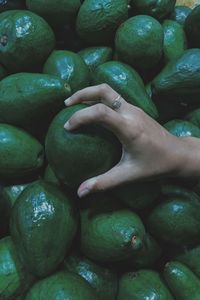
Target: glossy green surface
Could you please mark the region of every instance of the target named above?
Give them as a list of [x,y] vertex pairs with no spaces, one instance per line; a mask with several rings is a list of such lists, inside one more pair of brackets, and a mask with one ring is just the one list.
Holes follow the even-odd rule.
[[107,268],[100,266],[84,257],[79,257],[74,255],[67,258],[64,263],[65,269],[66,269],[70,272],[76,273],[86,280],[96,291],[99,297],[99,300],[115,300],[117,295],[118,284],[118,280],[117,276],[114,272]]
[[185,32],[182,26],[175,21],[170,20],[166,20],[163,22],[164,38],[164,56],[165,62],[168,62],[174,59],[175,59],[181,55],[187,47],[187,42]]
[[26,296],[25,300],[64,300],[99,300],[93,288],[83,279],[79,276],[73,273],[65,272],[59,272],[36,283],[30,290]]
[[169,96],[183,96],[189,97],[188,102],[192,101],[192,96],[200,97],[200,49],[188,49],[190,50],[185,50],[183,54],[178,58],[169,62],[166,66],[157,77],[153,80],[152,87],[155,94],[162,96],[164,95]]
[[118,295],[117,300],[148,300],[146,299],[155,300],[173,300],[173,298],[169,291],[163,282],[160,275],[156,272],[151,270],[141,270],[137,272],[134,272],[126,273],[121,277],[119,285],[119,291]]
[[70,198],[64,194],[54,185],[40,181],[30,185],[18,198],[13,208],[11,218],[10,227],[11,235],[16,245],[20,258],[23,262],[30,273],[38,277],[44,277],[56,270],[56,269],[65,256],[71,245],[77,229],[77,213]]
[[64,50],[54,50],[47,60],[45,64],[43,69],[43,73],[52,74],[50,75],[55,75],[66,81],[70,86],[73,93],[88,86],[89,86],[90,80],[90,76],[89,71],[86,65],[81,57],[77,54],[73,52]]
[[75,18],[81,5],[81,1],[79,0],[64,0],[57,2],[53,0],[26,0],[26,4],[28,9],[41,16],[45,19],[52,25],[65,25],[71,21],[75,20]]
[[191,136],[200,138],[200,128],[188,121],[184,120],[172,120],[168,122],[163,126],[170,132],[170,133],[176,136],[181,137],[189,137]]
[[15,300],[17,296],[19,296],[23,291],[28,289],[32,283],[33,279],[28,273],[26,273],[23,267],[18,258],[15,247],[10,237],[9,236],[0,240],[0,299],[5,300]]
[[185,6],[177,6],[173,9],[175,10],[171,13],[170,18],[171,19],[175,21],[181,25],[184,25],[185,21],[187,17],[190,13],[193,10],[189,7]]
[[16,127],[10,125],[4,124],[0,124],[0,177],[4,179],[18,178],[32,174],[36,171],[43,165],[44,155],[43,148],[41,144],[34,138],[30,135],[24,131]]
[[198,246],[191,249],[187,249],[182,253],[175,258],[175,260],[180,262],[184,264],[189,267],[192,271],[193,272],[199,277],[200,277],[200,246]]
[[107,83],[109,85],[121,95],[126,101],[143,109],[147,113],[154,118],[158,118],[158,112],[156,106],[146,92],[144,84],[141,78],[137,72],[133,68],[126,64],[116,61],[110,61],[99,66],[95,71],[93,76],[93,80],[95,84]]
[[5,76],[6,78],[7,73],[5,69],[1,64],[0,66],[0,80],[2,80]]
[[0,12],[6,11],[12,9],[23,9],[25,6],[25,0],[1,0],[0,3]]
[[70,132],[64,129],[64,125],[74,113],[79,111],[81,109],[87,108],[87,106],[79,104],[62,110],[55,118],[51,124],[46,139],[46,152],[47,158],[57,178],[70,187],[76,187],[85,180],[92,177],[103,173],[107,171],[119,161],[121,153],[121,146],[113,134],[99,125],[91,125],[82,127],[74,132]]
[[199,34],[200,28],[200,5],[199,5],[193,9],[186,19],[184,28],[187,36],[187,38],[191,47],[195,48],[200,47],[200,38]]
[[188,114],[186,115],[185,119],[197,126],[200,127],[200,108],[199,108],[197,109],[196,109],[192,111]]
[[48,165],[45,170],[44,179],[45,181],[50,182],[55,184],[59,184],[59,182],[57,178],[58,177],[56,177],[54,172],[50,166],[51,165]]
[[199,239],[200,229],[200,198],[195,198],[191,199],[184,197],[179,196],[175,197],[176,196],[169,198],[158,205],[152,210],[149,216],[147,224],[148,224],[148,229],[151,233],[155,237],[164,242],[175,245],[188,245],[197,243]]
[[119,25],[125,21],[128,17],[128,7],[127,0],[85,0],[81,6],[78,14],[76,26],[77,31],[81,38],[85,41],[90,44],[97,45],[111,44],[114,39],[115,32]]
[[55,45],[55,39],[54,34],[52,30],[46,21],[37,15],[29,11],[25,10],[10,10],[12,11],[1,13],[0,16],[0,62],[4,66],[11,72],[15,73],[23,71],[32,71],[36,70],[41,67],[41,66],[47,58],[50,53],[53,49]]
[[112,60],[113,52],[112,48],[108,47],[89,47],[91,48],[86,48],[82,50],[78,53],[82,58],[88,67],[89,67],[90,71],[94,71],[95,68],[104,63],[108,61]]
[[113,192],[117,198],[121,200],[124,204],[128,206],[132,209],[136,211],[143,209],[151,205],[157,198],[160,192],[160,186],[158,182],[144,182],[146,183],[141,182],[143,183],[129,184],[116,188]]
[[116,33],[115,40],[115,46],[119,60],[123,61],[128,64],[140,69],[150,69],[157,65],[161,58],[163,49],[163,29],[160,23],[155,19],[150,16],[140,15],[129,19],[121,25],[118,29]]
[[175,299],[180,300],[199,300],[200,290],[200,281],[196,276],[189,268],[182,264],[178,262],[170,262],[165,266],[164,275],[166,281],[169,287],[175,298]]
[[39,123],[43,122],[48,124],[51,120],[64,106],[64,100],[72,94],[69,85],[55,76],[43,74],[23,73],[16,74],[11,75],[0,81],[0,122],[6,123],[25,128],[35,128]]
[[97,203],[88,209],[85,209],[81,214],[81,252],[87,257],[98,262],[115,262],[124,260],[132,257],[136,251],[140,251],[145,233],[145,229],[140,217],[133,212],[125,208],[117,207],[116,200],[111,202],[111,199],[102,199],[102,202]]

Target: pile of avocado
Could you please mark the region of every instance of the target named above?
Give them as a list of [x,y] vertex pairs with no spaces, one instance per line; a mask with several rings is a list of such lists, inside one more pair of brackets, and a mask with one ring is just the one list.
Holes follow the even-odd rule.
[[118,162],[122,153],[121,144],[111,132],[99,124],[83,126],[74,132],[67,132],[63,126],[74,113],[89,106],[83,103],[66,108],[63,101],[77,91],[89,86],[107,83],[130,103],[139,107],[177,137],[190,136],[200,138],[200,1],[184,1],[166,0],[64,0],[60,1],[46,0],[0,0],[0,300],[200,300],[200,187],[195,180],[165,179],[128,184],[103,193],[94,194],[80,200],[77,195],[77,188],[84,180],[106,172]]

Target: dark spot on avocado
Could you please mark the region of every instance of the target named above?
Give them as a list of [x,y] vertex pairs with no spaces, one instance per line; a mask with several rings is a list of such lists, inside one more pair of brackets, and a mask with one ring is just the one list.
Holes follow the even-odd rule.
[[2,46],[6,46],[8,43],[8,37],[5,33],[4,35],[2,35],[0,39],[0,43]]

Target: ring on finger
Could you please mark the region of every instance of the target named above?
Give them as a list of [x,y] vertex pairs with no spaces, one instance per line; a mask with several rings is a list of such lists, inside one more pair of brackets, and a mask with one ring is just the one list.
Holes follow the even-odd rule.
[[113,101],[112,106],[111,104],[111,108],[114,110],[117,110],[121,107],[122,103],[120,100],[121,99],[121,95],[118,95]]

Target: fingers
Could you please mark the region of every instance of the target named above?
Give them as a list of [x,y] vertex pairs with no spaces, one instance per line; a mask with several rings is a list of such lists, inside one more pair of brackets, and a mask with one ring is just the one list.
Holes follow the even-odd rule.
[[[100,102],[110,107],[112,106],[114,101],[119,97],[119,94],[106,84],[102,84],[100,85],[94,86],[86,88],[77,92],[65,101],[65,105],[68,106],[84,102],[88,102],[92,101],[93,103],[96,102]],[[127,105],[127,103],[121,96],[120,100],[121,104],[121,107],[125,106],[126,103]]]

